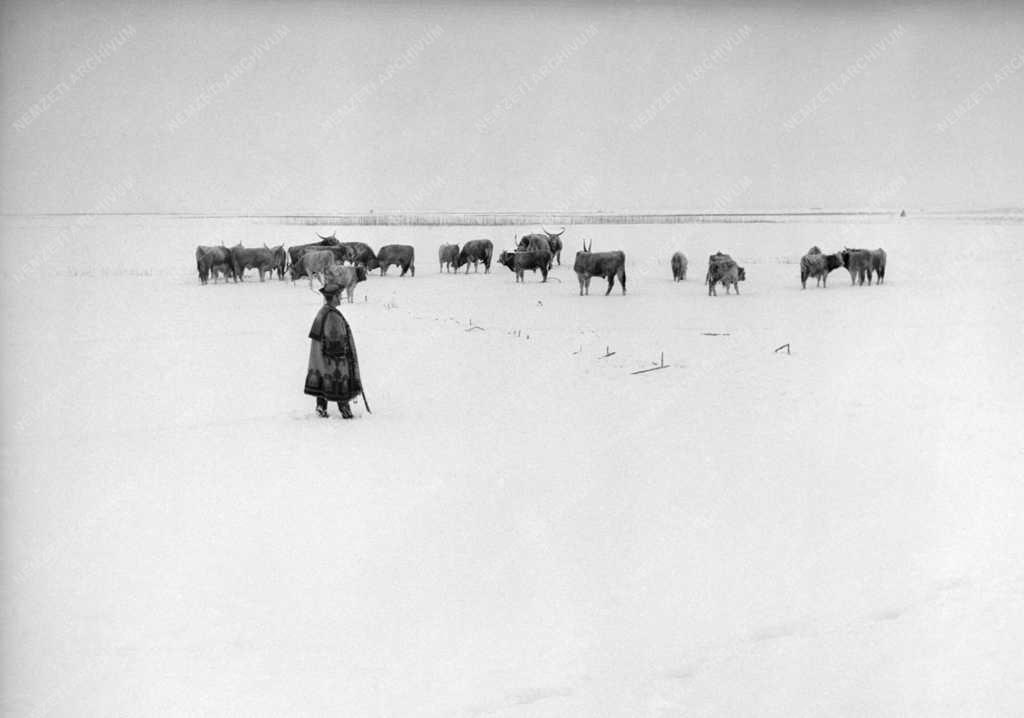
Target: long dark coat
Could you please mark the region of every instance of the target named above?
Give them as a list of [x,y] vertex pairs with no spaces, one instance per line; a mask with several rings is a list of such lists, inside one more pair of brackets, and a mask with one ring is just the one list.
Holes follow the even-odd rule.
[[325,303],[315,318],[309,334],[311,344],[304,393],[331,401],[348,401],[360,395],[362,388],[357,353],[348,322],[337,309]]

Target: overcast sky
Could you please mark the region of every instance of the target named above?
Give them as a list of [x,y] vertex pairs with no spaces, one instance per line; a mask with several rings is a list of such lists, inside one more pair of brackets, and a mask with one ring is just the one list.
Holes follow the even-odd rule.
[[[254,213],[353,212],[392,210],[753,210],[856,207],[977,208],[1024,205],[1024,3],[953,4],[813,3],[572,4],[247,2],[5,2],[0,42],[3,123],[0,208],[7,213],[91,211]],[[102,199],[127,181],[132,188],[112,202]]]

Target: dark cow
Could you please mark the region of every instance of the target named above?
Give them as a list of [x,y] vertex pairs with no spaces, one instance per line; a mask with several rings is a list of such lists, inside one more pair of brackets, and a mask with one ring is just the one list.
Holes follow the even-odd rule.
[[547,235],[535,233],[526,235],[519,239],[516,247],[516,251],[533,251],[546,252],[552,256],[552,264],[553,262],[554,253]]
[[225,275],[225,280],[233,274],[230,250],[223,246],[198,246],[195,253],[199,278],[202,284],[206,284],[211,274],[215,284],[219,273]]
[[235,282],[244,281],[244,273],[246,269],[253,268],[257,269],[261,282],[265,281],[264,272],[272,276],[275,266],[275,261],[273,251],[267,248],[246,248],[240,243],[230,249]]
[[349,303],[353,303],[354,290],[358,283],[366,280],[367,276],[367,271],[364,265],[343,265],[335,263],[327,267],[325,274],[326,283],[334,282],[341,286],[345,291]]
[[709,256],[709,265],[706,277],[709,292],[709,296],[717,296],[716,284],[721,283],[726,289],[728,295],[730,291],[730,286],[734,287],[738,296],[739,292],[738,282],[745,281],[745,269],[741,267],[728,255],[719,252]]
[[539,269],[543,277],[542,281],[546,283],[551,263],[551,252],[543,250],[518,250],[513,252],[503,251],[499,256],[498,263],[507,267],[516,274],[516,283],[524,281],[523,275],[527,269],[535,272]]
[[671,258],[671,266],[673,278],[676,282],[685,280],[688,267],[688,262],[686,256],[681,252],[676,251]]
[[279,245],[269,249],[273,252],[274,263],[274,267],[280,280],[284,280],[288,261],[288,256],[283,245]]
[[493,243],[488,239],[480,239],[467,242],[463,246],[460,252],[455,266],[456,271],[464,265],[466,265],[466,273],[468,274],[469,268],[469,264],[473,263],[474,271],[478,271],[478,262],[482,262],[485,267],[485,273],[489,273],[493,251]]
[[325,273],[337,262],[336,254],[329,249],[322,249],[307,252],[301,256],[298,262],[291,266],[291,278],[293,282],[299,278],[305,276],[309,277],[311,289],[313,285],[313,278],[316,277],[323,285]]
[[542,227],[542,231],[546,234],[549,242],[551,251],[560,266],[560,255],[563,248],[563,242],[561,238],[565,231],[564,225],[559,233],[550,233],[547,229]]
[[[340,247],[341,244],[333,235],[325,238],[318,235],[322,240],[318,242],[290,247],[287,251],[291,265],[294,267],[306,252]],[[344,258],[343,256],[338,258],[340,262]]]
[[827,288],[827,278],[829,273],[842,265],[842,259],[840,253],[824,255],[818,247],[814,245],[800,261],[800,272],[802,288],[806,288],[806,282],[809,277],[815,277],[817,286]]
[[585,242],[583,251],[577,252],[575,257],[574,270],[577,275],[580,289],[580,295],[589,294],[590,279],[595,276],[600,276],[608,280],[608,286],[606,296],[610,293],[614,285],[615,278],[618,277],[624,295],[626,291],[625,258],[624,252],[620,251],[601,252],[595,253],[591,252],[592,240],[589,247]]
[[440,246],[438,255],[439,259],[439,271],[443,272],[447,266],[448,272],[457,271],[456,266],[459,254],[459,246],[456,244],[451,244],[445,243]]
[[414,248],[409,245],[399,245],[386,245],[382,247],[377,254],[377,258],[382,276],[384,276],[386,272],[391,265],[401,266],[401,276],[405,276],[408,271],[413,278],[415,275],[415,255]]
[[378,262],[377,254],[366,244],[361,242],[345,242],[340,244],[340,251],[345,254],[340,257],[339,261],[347,261],[357,265],[362,264],[369,271],[376,269],[380,266]]
[[870,251],[862,249],[855,249],[845,248],[840,253],[843,265],[849,271],[851,279],[851,286],[855,284],[863,285],[866,279],[869,287],[871,283],[871,275],[872,259]]
[[[884,283],[886,263],[887,257],[886,253],[883,249],[879,248],[870,252],[871,256],[871,270],[876,276],[876,284],[880,284]],[[870,284],[870,275],[869,282]]]

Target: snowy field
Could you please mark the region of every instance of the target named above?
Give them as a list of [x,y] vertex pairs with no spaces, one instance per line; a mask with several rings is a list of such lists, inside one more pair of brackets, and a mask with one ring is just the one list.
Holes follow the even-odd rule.
[[[341,309],[353,327],[372,415],[358,402],[355,421],[315,418],[312,399],[303,395],[309,326],[322,300],[299,282],[198,285],[193,256],[195,244],[302,244],[331,229],[224,219],[112,218],[8,218],[2,224],[2,710],[9,716],[427,716],[552,718],[642,716],[1011,716],[1024,712],[1024,391],[1020,355],[1024,342],[1024,224],[944,221],[569,227],[562,265],[545,285],[535,273],[519,286],[505,267],[457,276],[438,273],[437,245],[489,236],[500,251],[521,228],[338,228],[339,239],[415,244],[417,277],[372,276]],[[845,269],[832,273],[828,290],[799,288],[797,260],[811,245],[885,247],[890,261],[885,286],[851,287]],[[581,299],[570,264],[583,236],[598,250],[626,250],[628,294],[605,296],[599,279]],[[708,253],[728,251],[747,269],[741,296],[708,297],[702,281]],[[674,284],[667,262],[677,248],[690,258],[690,279]],[[27,261],[43,254],[45,270],[17,280]],[[663,354],[667,369],[635,375]]]

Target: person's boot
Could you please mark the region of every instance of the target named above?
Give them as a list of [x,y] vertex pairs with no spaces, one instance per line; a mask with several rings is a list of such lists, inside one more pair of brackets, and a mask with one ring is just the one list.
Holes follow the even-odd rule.
[[317,401],[316,411],[319,417],[324,418],[328,417],[327,402],[319,399]]
[[350,419],[355,418],[350,408],[348,402],[339,402],[339,408],[343,419]]

